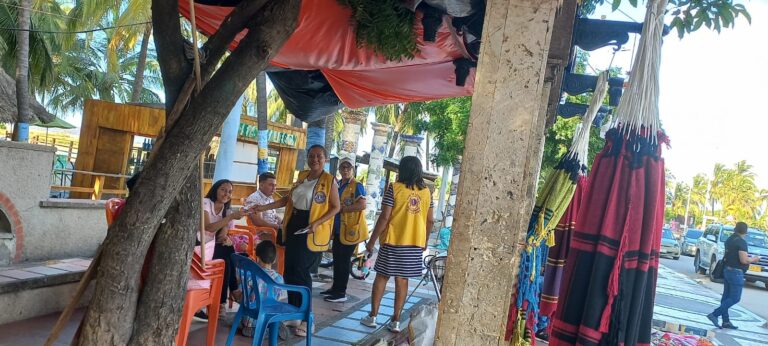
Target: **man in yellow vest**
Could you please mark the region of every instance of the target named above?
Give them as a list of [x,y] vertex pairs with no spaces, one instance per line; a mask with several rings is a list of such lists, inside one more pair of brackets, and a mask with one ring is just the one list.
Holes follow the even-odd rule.
[[331,288],[320,293],[325,296],[325,300],[331,302],[347,302],[346,291],[351,269],[351,257],[358,244],[368,239],[368,230],[364,213],[366,206],[365,190],[363,184],[355,180],[353,162],[350,158],[341,158],[339,168],[342,178],[338,185],[341,207],[341,211],[335,216],[334,227],[334,237],[332,246],[333,256],[333,284]]

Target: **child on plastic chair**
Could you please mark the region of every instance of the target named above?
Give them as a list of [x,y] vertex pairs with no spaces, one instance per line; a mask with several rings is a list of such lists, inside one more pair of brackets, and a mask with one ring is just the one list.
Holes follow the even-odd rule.
[[[272,241],[264,240],[257,245],[255,250],[256,254],[256,262],[275,282],[283,284],[285,279],[271,267],[275,263],[277,255],[277,250],[275,245]],[[269,294],[281,301],[287,301],[287,293],[283,290],[275,287],[272,292],[266,292],[266,285],[258,281],[260,295],[265,295]],[[247,317],[243,317],[241,324],[242,334],[248,337],[252,337],[254,332],[253,320]],[[287,329],[285,325],[281,323],[279,334],[280,339],[285,340],[287,337]]]

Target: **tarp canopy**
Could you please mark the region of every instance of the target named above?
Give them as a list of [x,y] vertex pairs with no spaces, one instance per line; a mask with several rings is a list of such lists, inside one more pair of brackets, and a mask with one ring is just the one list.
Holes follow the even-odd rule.
[[[447,15],[442,16],[443,21],[437,30],[435,42],[424,42],[421,12],[417,10],[414,30],[416,34],[419,51],[412,60],[390,61],[368,49],[357,45],[350,9],[341,5],[335,0],[302,1],[298,23],[295,31],[271,62],[273,66],[284,69],[281,75],[284,79],[294,81],[301,78],[314,83],[320,79],[307,77],[307,71],[319,71],[332,89],[318,92],[322,87],[292,86],[286,87],[287,82],[276,82],[282,86],[277,88],[287,107],[293,114],[305,122],[325,115],[308,111],[306,105],[301,106],[298,101],[316,97],[326,100],[314,105],[331,111],[334,107],[332,100],[334,96],[348,108],[357,108],[403,102],[411,102],[472,95],[474,83],[474,68],[470,68],[465,83],[457,83],[457,61],[473,60],[472,55],[466,50],[463,35],[458,33],[452,22],[453,18]],[[196,21],[199,31],[206,35],[213,35],[226,15],[232,11],[232,7],[203,5],[198,3],[195,7]],[[189,3],[185,0],[179,0],[179,8],[182,15],[189,18]],[[287,74],[298,69],[302,75],[295,77]],[[231,48],[235,47],[245,33],[241,33]],[[302,93],[302,89],[311,91],[297,98],[295,93]],[[274,73],[269,75],[274,80]]]

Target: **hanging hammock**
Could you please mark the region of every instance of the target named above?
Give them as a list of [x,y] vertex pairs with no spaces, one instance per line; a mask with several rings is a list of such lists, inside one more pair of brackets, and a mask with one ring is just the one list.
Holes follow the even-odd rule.
[[545,264],[549,248],[555,245],[554,223],[549,222],[553,220],[559,221],[572,201],[578,179],[586,172],[585,163],[587,156],[590,128],[607,92],[608,71],[600,74],[595,92],[589,107],[576,131],[569,151],[562,157],[553,171],[548,177],[536,201],[527,232],[525,247],[521,254],[521,258],[516,297],[511,303],[506,336],[513,336],[512,345],[528,345],[533,343],[531,336],[538,316],[540,294],[542,279],[542,270]]
[[664,163],[661,157],[661,144],[669,142],[660,128],[658,108],[661,35],[666,0],[650,0],[647,5],[645,23],[631,74],[629,87],[622,97],[616,112],[613,128],[606,133],[606,146],[596,157],[590,175],[589,186],[582,200],[571,242],[549,343],[554,345],[649,345],[660,241],[664,210]]

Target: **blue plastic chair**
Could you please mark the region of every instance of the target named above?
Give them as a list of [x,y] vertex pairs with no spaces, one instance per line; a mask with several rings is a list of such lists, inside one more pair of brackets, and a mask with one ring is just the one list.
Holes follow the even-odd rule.
[[[269,328],[269,346],[278,346],[279,323],[283,321],[294,320],[306,321],[308,328],[306,339],[306,346],[311,345],[313,319],[314,317],[311,308],[311,293],[308,287],[281,284],[277,283],[256,263],[247,257],[234,253],[231,257],[237,274],[240,279],[240,284],[243,294],[239,309],[233,322],[226,344],[228,346],[232,345],[234,336],[244,315],[254,319],[254,331],[253,346],[261,345],[266,329]],[[296,307],[290,304],[278,301],[274,294],[274,287],[287,291],[299,292],[302,297],[302,307]],[[261,295],[258,285],[266,285],[266,297]]]

